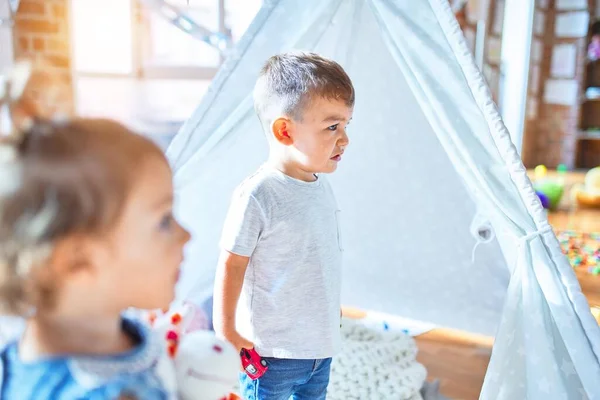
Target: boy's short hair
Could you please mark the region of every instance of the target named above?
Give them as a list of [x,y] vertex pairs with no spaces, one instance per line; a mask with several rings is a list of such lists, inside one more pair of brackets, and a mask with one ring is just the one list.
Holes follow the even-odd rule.
[[301,120],[306,107],[312,99],[319,97],[331,100],[341,100],[349,107],[353,107],[355,100],[355,90],[349,77],[342,67],[336,62],[314,53],[302,52],[291,52],[273,56],[268,59],[261,71],[254,90],[254,103],[255,109],[261,121],[266,124],[265,117],[270,113],[281,113],[294,119]]

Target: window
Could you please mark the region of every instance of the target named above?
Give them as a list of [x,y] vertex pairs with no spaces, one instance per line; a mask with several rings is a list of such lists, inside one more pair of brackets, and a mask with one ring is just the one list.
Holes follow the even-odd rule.
[[220,63],[220,52],[217,48],[190,35],[160,16],[155,13],[150,13],[148,20],[150,33],[147,57],[144,57],[145,67],[159,66],[210,67],[218,67]]
[[262,4],[262,0],[225,0],[226,15],[225,24],[228,28],[233,42],[238,42],[241,37],[245,32],[259,10]]
[[133,73],[132,40],[132,2],[124,0],[72,0],[71,4],[73,49],[73,60],[75,72],[79,73],[114,74],[129,74]]
[[[262,4],[261,0],[71,0],[75,73],[87,75],[133,75],[144,78],[211,79],[223,60],[223,54],[217,46],[219,42],[235,44],[242,36]],[[207,43],[207,39],[213,39],[215,45]]]
[[221,61],[221,53],[219,49],[205,41],[213,33],[217,33],[224,30],[224,26],[220,23],[219,0],[166,0],[162,6],[151,9],[147,8],[143,11],[145,27],[142,39],[145,43],[144,68],[162,67],[207,68],[217,68]]
[[235,44],[243,34],[262,4],[261,0],[71,0],[75,96],[78,115],[99,116],[116,119],[151,137],[163,146],[167,145],[180,126],[192,113],[197,106],[223,60],[223,54],[217,47],[202,40],[208,37],[225,39],[224,43]]

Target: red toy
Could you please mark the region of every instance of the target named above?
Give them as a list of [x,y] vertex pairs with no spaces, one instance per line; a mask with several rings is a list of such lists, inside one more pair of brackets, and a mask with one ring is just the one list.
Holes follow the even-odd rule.
[[260,356],[254,349],[246,350],[248,349],[242,349],[240,353],[243,368],[248,376],[253,380],[255,380],[263,376],[268,369],[267,362],[263,359]]

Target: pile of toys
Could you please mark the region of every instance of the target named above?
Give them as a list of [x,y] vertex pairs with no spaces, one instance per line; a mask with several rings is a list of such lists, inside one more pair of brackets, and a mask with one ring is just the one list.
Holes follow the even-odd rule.
[[[549,176],[547,167],[543,165],[539,165],[535,168],[534,173],[533,186],[544,208],[551,211],[557,210],[565,192],[565,186],[567,167],[563,164],[559,164],[556,170],[556,174]],[[573,208],[600,208],[600,166],[588,171],[585,176],[584,183],[579,183],[572,186],[570,190],[570,206]]]
[[573,231],[561,231],[556,233],[563,252],[568,258],[573,268],[586,268],[588,272],[596,276],[600,275],[600,233],[581,233]]
[[557,178],[549,178],[547,175],[547,167],[543,165],[538,165],[534,171],[535,176],[533,184],[535,190],[542,204],[545,209],[556,210],[563,196],[565,184],[565,177],[567,170],[566,166],[564,164],[560,164],[557,168]]

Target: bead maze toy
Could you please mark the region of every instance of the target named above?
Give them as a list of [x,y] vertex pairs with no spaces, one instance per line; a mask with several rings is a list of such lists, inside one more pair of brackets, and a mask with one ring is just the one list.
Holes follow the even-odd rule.
[[557,236],[560,243],[562,251],[568,258],[573,268],[584,268],[590,273],[596,276],[600,275],[600,233],[581,233],[574,231],[558,231]]

